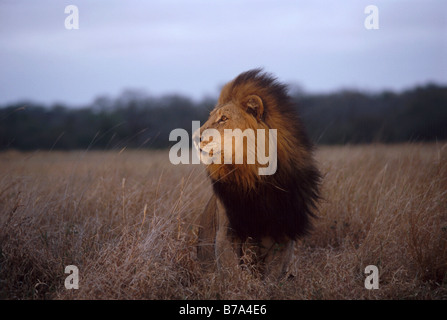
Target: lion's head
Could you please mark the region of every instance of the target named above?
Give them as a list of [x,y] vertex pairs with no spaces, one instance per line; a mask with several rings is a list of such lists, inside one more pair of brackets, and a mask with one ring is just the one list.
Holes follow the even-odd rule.
[[[245,188],[251,189],[260,181],[268,179],[267,175],[275,175],[278,161],[282,170],[290,170],[297,165],[304,165],[310,158],[307,148],[309,142],[301,130],[299,120],[290,104],[285,86],[276,82],[274,78],[257,69],[243,73],[223,87],[217,103],[205,124],[193,134],[193,140],[196,147],[201,153],[202,160],[207,166],[208,173],[213,181],[230,180]],[[262,174],[262,168],[266,169],[267,174]]]
[[[262,99],[257,95],[248,95],[241,100],[232,100],[220,99],[218,104],[210,113],[209,120],[194,134],[194,139],[196,146],[201,152],[202,159],[208,166],[208,171],[212,180],[224,179],[232,173],[236,173],[232,177],[241,177],[240,172],[244,172],[245,176],[245,181],[249,177],[250,180],[256,179],[259,175],[259,168],[266,165],[265,161],[259,161],[261,155],[274,160],[275,171],[276,169],[276,149],[272,149],[273,143],[269,145],[269,128],[263,120],[263,114],[264,108]],[[243,180],[239,181],[244,184]]]

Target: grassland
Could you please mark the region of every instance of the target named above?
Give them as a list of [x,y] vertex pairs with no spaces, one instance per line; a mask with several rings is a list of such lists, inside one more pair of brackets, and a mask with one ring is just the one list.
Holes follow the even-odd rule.
[[[320,147],[315,154],[324,177],[323,197],[313,233],[296,245],[294,262],[291,269],[294,277],[280,283],[264,281],[246,272],[241,271],[222,279],[218,274],[202,272],[195,256],[198,215],[212,191],[201,165],[171,165],[166,151],[143,151],[15,152],[11,151],[0,153],[0,298],[5,299],[447,299],[447,143],[418,144]],[[79,269],[79,290],[67,290],[64,286],[66,265],[76,265]],[[367,290],[364,286],[366,265],[376,265],[379,270],[379,290]]]

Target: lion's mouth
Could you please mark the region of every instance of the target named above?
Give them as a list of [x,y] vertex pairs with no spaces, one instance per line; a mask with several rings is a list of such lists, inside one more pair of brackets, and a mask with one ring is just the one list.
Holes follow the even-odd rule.
[[213,157],[217,156],[221,153],[220,150],[219,145],[214,142],[209,142],[204,145],[202,144],[204,143],[196,142],[195,145],[198,150],[199,150],[201,155],[208,157]]
[[212,149],[209,151],[203,149],[199,147],[200,153],[206,156],[207,156],[211,157],[216,156],[220,154],[220,151],[216,151]]

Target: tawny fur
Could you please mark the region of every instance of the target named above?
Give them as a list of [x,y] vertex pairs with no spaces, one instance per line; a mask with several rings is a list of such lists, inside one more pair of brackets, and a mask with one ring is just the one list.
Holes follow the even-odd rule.
[[[207,122],[200,128],[198,135],[210,128],[216,129],[223,134],[224,129],[277,129],[277,171],[272,175],[259,175],[258,170],[261,164],[222,164],[208,164],[207,171],[213,186],[214,193],[202,215],[199,232],[198,257],[205,264],[212,264],[215,259],[219,268],[235,266],[244,261],[244,248],[258,248],[250,251],[256,256],[249,260],[261,265],[260,270],[266,275],[283,276],[292,256],[294,241],[307,234],[311,227],[311,218],[319,197],[320,174],[314,163],[311,144],[284,85],[271,76],[257,69],[244,72],[223,87],[218,101]],[[200,148],[204,147],[210,141],[200,141]]]

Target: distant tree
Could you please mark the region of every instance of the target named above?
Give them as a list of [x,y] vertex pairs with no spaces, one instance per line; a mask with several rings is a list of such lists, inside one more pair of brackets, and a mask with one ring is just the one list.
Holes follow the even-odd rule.
[[[141,91],[127,90],[115,99],[105,96],[98,97],[88,106],[78,109],[57,104],[50,107],[30,102],[15,103],[0,108],[0,149],[7,149],[11,148],[27,150],[40,149],[83,149],[164,148],[169,147],[174,142],[169,142],[169,133],[176,128],[183,128],[191,132],[191,120],[206,121],[210,110],[214,107],[216,99],[208,97],[198,101],[176,94],[154,97]],[[320,144],[420,141],[447,140],[447,87],[434,84],[429,84],[399,93],[385,91],[377,94],[348,90],[327,94],[306,94],[299,86],[290,92],[312,140]]]

